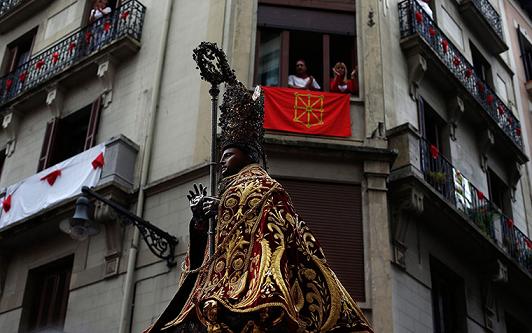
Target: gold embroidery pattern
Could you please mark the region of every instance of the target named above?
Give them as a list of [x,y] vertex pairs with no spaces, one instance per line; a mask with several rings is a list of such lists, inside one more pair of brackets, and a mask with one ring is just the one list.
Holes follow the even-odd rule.
[[314,95],[310,93],[306,94],[294,93],[294,117],[293,121],[301,124],[308,128],[315,126],[323,125],[324,123],[323,119],[324,107],[323,108],[324,100],[324,95]]
[[282,187],[257,165],[252,165],[245,168],[238,174],[222,183],[223,192],[219,206],[217,232],[215,241],[216,249],[214,257],[204,263],[191,294],[180,313],[175,319],[166,324],[166,328],[179,324],[194,314],[206,327],[213,324],[205,319],[201,310],[207,301],[213,300],[225,308],[225,313],[259,313],[264,309],[273,308],[282,309],[284,324],[302,332],[327,332],[339,327],[350,328],[354,331],[371,331],[363,314],[327,265],[321,249],[305,223],[299,220],[293,209],[290,199]]

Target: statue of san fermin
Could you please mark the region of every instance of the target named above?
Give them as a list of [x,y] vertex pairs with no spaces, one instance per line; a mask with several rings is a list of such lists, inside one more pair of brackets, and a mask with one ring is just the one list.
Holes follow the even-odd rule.
[[362,312],[328,265],[320,245],[304,222],[298,218],[288,194],[279,183],[270,177],[260,163],[265,163],[263,143],[263,98],[259,87],[253,92],[248,91],[229,67],[224,53],[211,43],[203,42],[193,53],[203,78],[212,84],[214,139],[216,139],[216,99],[219,83],[226,83],[219,123],[221,134],[219,146],[221,150],[221,178],[214,195],[207,195],[207,188],[196,184],[188,196],[193,216],[190,225],[190,241],[188,253],[183,263],[179,289],[169,304],[153,325],[144,331],[149,333],[206,332],[258,333],[263,332],[373,332]]

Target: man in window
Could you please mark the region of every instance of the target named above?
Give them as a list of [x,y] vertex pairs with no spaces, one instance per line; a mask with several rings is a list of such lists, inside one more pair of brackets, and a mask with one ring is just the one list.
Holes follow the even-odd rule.
[[293,88],[311,90],[320,90],[321,88],[319,84],[316,81],[313,76],[309,75],[306,63],[304,59],[299,59],[296,63],[296,75],[289,75],[288,80],[288,87]]

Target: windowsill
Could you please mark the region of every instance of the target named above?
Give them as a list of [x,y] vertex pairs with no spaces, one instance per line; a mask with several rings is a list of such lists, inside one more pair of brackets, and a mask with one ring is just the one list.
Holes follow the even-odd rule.
[[350,96],[350,103],[353,104],[363,104],[364,100],[362,97],[358,96]]

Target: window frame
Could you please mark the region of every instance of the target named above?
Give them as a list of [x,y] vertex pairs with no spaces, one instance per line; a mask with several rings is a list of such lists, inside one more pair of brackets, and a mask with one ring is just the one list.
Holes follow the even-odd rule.
[[261,5],[265,5],[269,7],[275,6],[280,8],[285,7],[293,7],[305,10],[309,9],[317,12],[321,12],[334,15],[334,13],[351,16],[354,21],[352,34],[348,33],[342,34],[339,32],[328,32],[324,30],[305,30],[297,26],[292,27],[284,25],[281,27],[264,23],[257,22],[255,38],[255,59],[253,63],[253,85],[261,84],[259,74],[259,60],[261,40],[261,29],[270,28],[279,30],[281,35],[281,44],[279,66],[279,87],[288,87],[288,78],[290,70],[290,32],[300,32],[317,33],[321,34],[322,40],[321,70],[318,69],[323,78],[322,82],[318,82],[322,88],[321,91],[328,92],[331,78],[331,65],[330,52],[331,48],[330,41],[331,36],[347,36],[352,37],[353,43],[351,47],[352,52],[351,56],[353,63],[352,67],[357,67],[357,71],[358,95],[350,94],[351,98],[360,99],[362,90],[360,58],[358,50],[358,45],[360,39],[357,33],[359,24],[358,19],[358,13],[355,9],[355,1],[352,5],[340,4],[335,5],[329,3],[317,1],[310,3],[299,0],[286,1],[272,0],[259,0],[259,10]]
[[[459,275],[440,261],[431,255],[430,260],[431,288],[431,300],[433,311],[434,333],[467,333],[467,301],[465,283],[464,279]],[[442,319],[438,320],[439,316],[442,312],[436,301],[436,297],[450,299],[452,304],[449,305],[451,311],[446,315],[452,315],[452,321],[457,326],[451,327],[441,327],[442,320],[448,323],[449,319]],[[442,284],[450,285],[452,292],[450,293],[438,292]]]
[[[70,255],[29,270],[27,276],[24,292],[22,312],[19,327],[19,331],[25,333],[43,329],[63,327],[65,322],[69,296],[70,296],[70,285],[74,261],[74,255]],[[46,289],[43,284],[44,277],[56,278],[55,289],[56,292],[46,298]]]
[[520,56],[523,66],[525,78],[526,82],[532,80],[532,44],[525,36],[521,31],[520,25],[516,28],[517,34],[520,51]]
[[[512,218],[513,216],[512,206],[511,199],[511,192],[510,188],[504,180],[504,179],[497,174],[492,168],[488,167],[486,174],[487,178],[488,189],[490,201],[506,216]],[[498,202],[497,198],[503,202]]]
[[[53,165],[54,155],[56,152],[56,143],[61,127],[61,122],[62,118],[56,117],[47,123],[40,155],[37,168],[37,172],[41,171]],[[98,131],[100,119],[103,107],[103,103],[102,96],[98,96],[90,105],[91,109],[87,126],[87,130],[85,135],[85,139],[83,145],[83,151],[87,150],[94,146],[96,142],[96,136]],[[85,109],[87,107],[83,107],[75,112]]]
[[11,72],[15,70],[19,65],[20,59],[20,46],[29,44],[28,57],[23,63],[27,62],[31,57],[34,48],[38,27],[34,27],[25,33],[8,44],[6,47],[2,64],[2,75],[6,75]]

